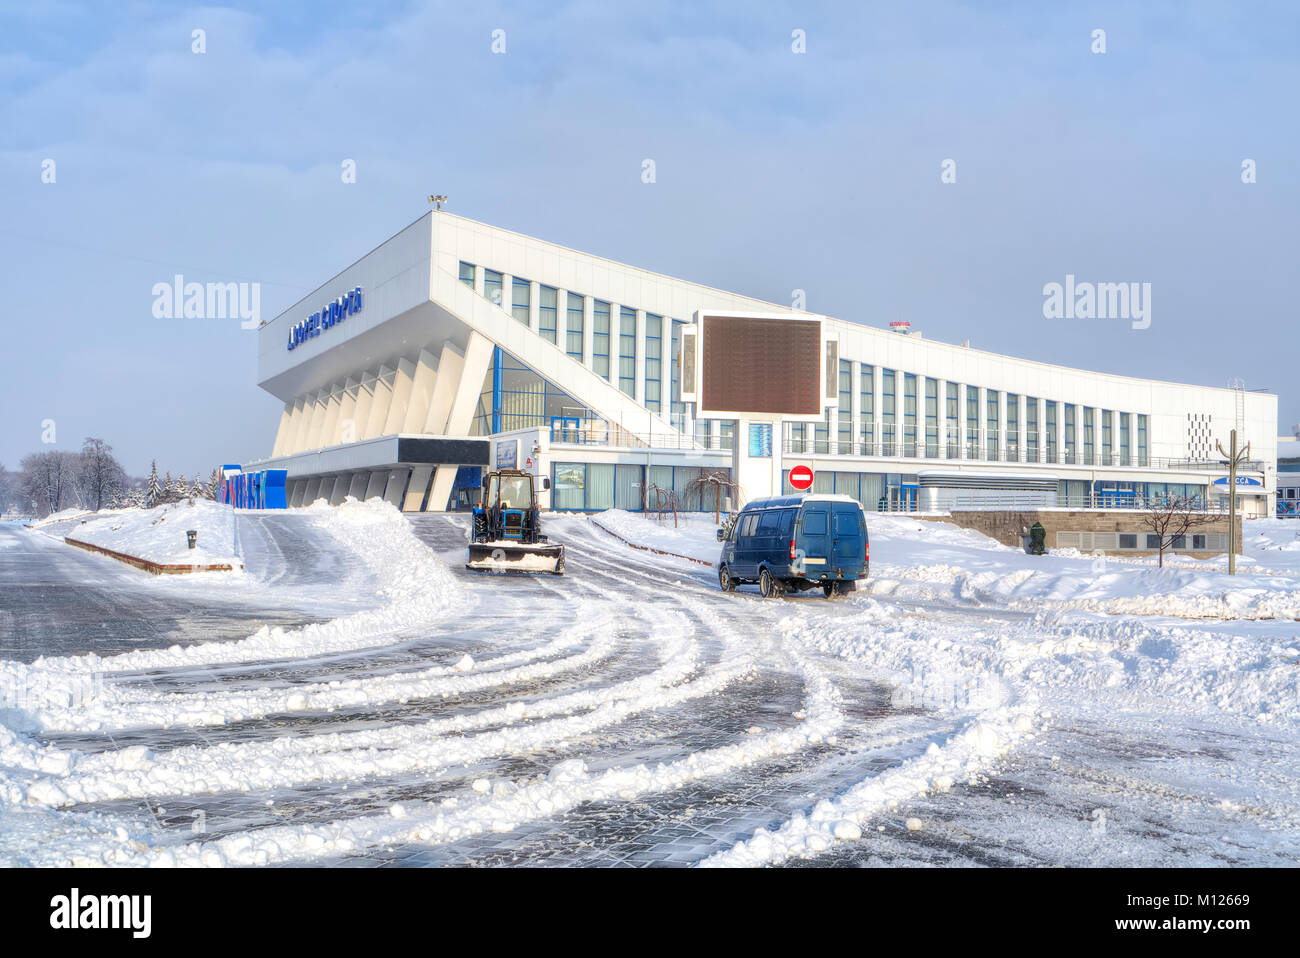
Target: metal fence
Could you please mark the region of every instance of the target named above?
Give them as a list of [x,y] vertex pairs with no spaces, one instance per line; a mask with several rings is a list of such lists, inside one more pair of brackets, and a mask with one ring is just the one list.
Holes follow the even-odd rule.
[[[944,449],[945,456],[938,456],[940,447],[923,442],[907,441],[841,441],[833,439],[785,439],[782,447],[785,454],[897,458],[923,460],[1078,466],[1119,467],[1222,472],[1228,467],[1225,461],[1214,459],[1203,460],[1183,458],[1155,457],[1133,453],[1089,453],[1071,450],[1049,455],[1045,449],[1031,450],[1016,448],[997,450],[990,456],[986,444],[972,445],[948,443]],[[1265,464],[1261,460],[1245,462],[1239,471],[1263,473]]]
[[[1119,495],[1101,493],[1078,495],[1040,495],[1010,493],[1005,495],[940,496],[938,506],[945,511],[1016,511],[1049,508],[1079,510],[1118,510],[1144,512],[1159,508],[1167,508],[1175,501],[1167,496]],[[1193,497],[1186,501],[1186,508],[1191,512],[1221,514],[1228,512],[1226,501],[1208,500],[1201,497]]]

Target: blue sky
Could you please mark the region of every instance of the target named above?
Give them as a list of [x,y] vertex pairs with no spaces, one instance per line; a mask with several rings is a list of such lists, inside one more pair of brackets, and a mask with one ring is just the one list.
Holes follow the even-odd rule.
[[[159,467],[189,473],[268,454],[281,404],[255,387],[255,335],[231,320],[154,319],[152,286],[169,279],[259,281],[267,319],[424,212],[428,193],[448,193],[453,212],[643,267],[786,304],[798,287],[812,310],[877,326],[905,318],[931,338],[1104,371],[1220,386],[1235,377],[1280,394],[1281,432],[1300,419],[1296,310],[1300,143],[1293,97],[1300,88],[1300,6],[1288,3],[1033,3],[791,4],[429,3],[105,4],[58,1],[4,4],[0,13],[0,257],[5,273],[0,464],[41,448],[42,421],[54,419],[58,448],[76,449],[87,434],[108,438],[132,473]],[[1088,281],[1152,283],[1152,326],[1141,331],[1120,320],[1045,320],[1042,287],[1070,273]],[[940,164],[955,159],[957,183],[940,183]],[[490,52],[492,30],[506,30],[506,54]],[[1090,52],[1092,30],[1105,29],[1107,53]],[[192,30],[206,30],[206,54],[191,53]],[[657,182],[641,183],[642,159],[655,159]],[[341,182],[342,160],[356,160],[357,183]],[[1241,183],[1241,162],[1256,161],[1257,183]],[[791,52],[792,30],[806,31],[807,53]],[[56,182],[41,183],[42,160],[56,161]]]

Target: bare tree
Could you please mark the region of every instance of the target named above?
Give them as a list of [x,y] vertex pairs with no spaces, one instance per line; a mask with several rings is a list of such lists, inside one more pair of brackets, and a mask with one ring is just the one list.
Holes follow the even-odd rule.
[[0,516],[13,511],[20,501],[18,476],[0,464]]
[[654,508],[657,513],[658,521],[662,523],[665,510],[671,510],[676,528],[678,523],[679,498],[674,490],[662,487],[655,483],[651,483],[648,488],[649,493],[654,496],[653,505],[647,503],[647,508]]
[[125,483],[125,471],[112,453],[112,447],[104,440],[88,436],[83,443],[77,477],[77,483],[83,502],[87,507],[98,511],[113,501]]
[[716,524],[719,520],[720,509],[724,491],[731,492],[736,489],[736,485],[727,470],[713,470],[704,472],[689,483],[687,487],[688,493],[695,492],[700,495],[702,506],[705,501],[706,490],[712,490]]
[[58,511],[78,501],[76,490],[76,477],[80,458],[75,453],[60,451],[48,451],[29,454],[20,463],[22,471],[21,488],[22,494],[30,500],[37,515],[42,516]]
[[1191,498],[1184,496],[1168,496],[1151,500],[1146,511],[1141,518],[1142,525],[1158,536],[1159,567],[1163,567],[1163,553],[1182,540],[1191,529],[1203,526],[1217,521],[1218,516],[1199,510]]

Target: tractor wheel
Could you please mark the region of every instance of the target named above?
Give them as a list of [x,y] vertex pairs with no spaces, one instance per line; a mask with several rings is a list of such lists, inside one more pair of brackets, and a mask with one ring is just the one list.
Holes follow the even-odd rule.
[[779,595],[781,591],[780,585],[768,569],[764,568],[760,573],[759,582],[759,587],[760,595],[765,598],[771,598]]
[[472,528],[471,541],[475,542],[486,541],[487,537],[486,532],[486,524],[485,517],[478,515],[474,515],[472,522]]
[[719,584],[722,591],[730,593],[735,591],[737,585],[736,581],[731,575],[726,565],[722,565],[719,569]]

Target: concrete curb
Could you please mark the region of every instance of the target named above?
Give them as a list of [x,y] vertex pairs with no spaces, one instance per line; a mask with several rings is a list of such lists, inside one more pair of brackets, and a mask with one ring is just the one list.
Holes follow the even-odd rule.
[[64,543],[89,551],[105,555],[156,575],[170,574],[180,574],[215,571],[232,571],[236,568],[243,570],[243,564],[220,563],[203,565],[197,564],[168,564],[158,563],[64,536]]
[[591,517],[590,522],[602,531],[630,547],[639,550],[684,560],[710,568],[714,567],[714,563],[687,556],[634,543],[630,541],[606,527]]

